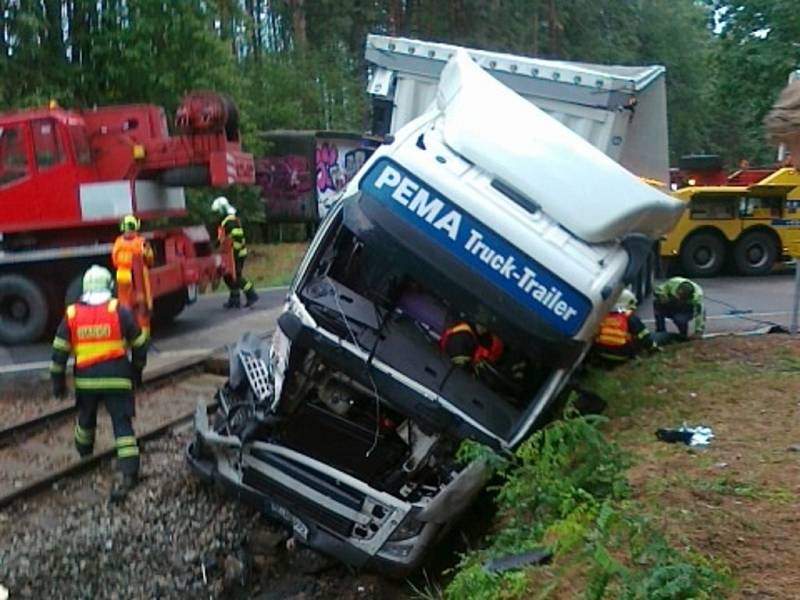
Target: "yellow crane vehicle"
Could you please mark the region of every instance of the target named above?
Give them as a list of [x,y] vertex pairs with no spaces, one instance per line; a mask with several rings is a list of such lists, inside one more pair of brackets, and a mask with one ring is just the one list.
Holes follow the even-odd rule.
[[788,260],[791,248],[797,248],[800,241],[800,174],[790,167],[776,170],[743,170],[733,174],[722,183],[708,184],[695,177],[688,178],[692,185],[674,191],[674,195],[686,202],[687,208],[673,230],[660,241],[660,254],[663,267],[691,277],[714,277],[728,264],[732,265],[738,274],[749,276],[762,275],[771,271],[777,261]]

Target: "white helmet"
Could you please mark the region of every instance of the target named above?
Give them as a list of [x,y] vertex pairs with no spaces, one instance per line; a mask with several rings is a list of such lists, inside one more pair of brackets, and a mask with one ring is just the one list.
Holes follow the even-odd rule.
[[225,215],[236,215],[236,210],[230,203],[227,198],[223,196],[218,196],[220,197],[215,198],[211,206],[212,211]]
[[103,292],[107,292],[111,290],[113,281],[111,272],[102,266],[94,265],[85,272],[82,283],[84,293]]
[[636,297],[632,291],[624,287],[616,301],[615,308],[617,310],[635,310],[638,303]]

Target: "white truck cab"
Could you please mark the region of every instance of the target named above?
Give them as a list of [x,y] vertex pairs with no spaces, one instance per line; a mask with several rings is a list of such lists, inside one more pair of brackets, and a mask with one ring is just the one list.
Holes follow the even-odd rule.
[[[264,374],[258,375],[253,350],[241,349],[237,357],[248,376],[233,378],[222,394],[221,406],[250,406],[249,413],[222,408],[213,427],[200,408],[189,459],[198,472],[227,484],[291,527],[302,542],[358,566],[367,565],[402,576],[420,564],[426,550],[467,507],[486,481],[483,463],[459,464],[455,455],[464,439],[476,440],[501,451],[513,448],[529,435],[589,348],[598,324],[616,298],[640,248],[671,228],[684,206],[640,180],[594,146],[491,77],[459,51],[443,70],[435,101],[428,110],[399,129],[391,142],[380,147],[346,188],[341,201],[326,218],[298,270],[269,352],[262,352]],[[442,339],[455,325],[492,338],[492,360],[455,361],[442,348]]]

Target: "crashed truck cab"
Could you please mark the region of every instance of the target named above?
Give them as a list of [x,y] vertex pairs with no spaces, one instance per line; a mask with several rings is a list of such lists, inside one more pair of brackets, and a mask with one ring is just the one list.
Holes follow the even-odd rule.
[[[269,350],[242,342],[232,355],[232,380],[218,393],[219,410],[209,421],[205,406],[198,407],[196,438],[187,454],[197,473],[225,484],[292,528],[298,540],[346,562],[403,576],[419,564],[425,552],[465,510],[486,482],[483,463],[460,463],[455,456],[465,439],[475,440],[498,450],[513,448],[530,433],[587,351],[599,322],[655,238],[671,228],[683,205],[644,183],[574,133],[490,77],[461,53],[444,70],[435,104],[374,153],[321,226],[299,268]],[[479,369],[452,363],[438,345],[445,328],[464,320],[502,340],[503,355]]]

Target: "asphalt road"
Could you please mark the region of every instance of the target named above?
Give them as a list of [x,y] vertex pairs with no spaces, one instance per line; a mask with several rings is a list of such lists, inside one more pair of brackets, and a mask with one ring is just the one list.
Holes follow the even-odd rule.
[[[721,277],[697,281],[704,288],[707,316],[707,333],[718,333],[748,331],[772,324],[778,324],[788,328],[790,324],[794,290],[794,271],[790,269],[767,276],[751,278],[735,277]],[[236,341],[245,330],[263,322],[264,331],[272,329],[275,309],[282,305],[286,292],[285,288],[261,290],[259,304],[250,309],[226,310],[221,307],[225,299],[223,295],[201,296],[196,304],[189,307],[168,327],[154,331],[154,353],[177,354],[205,349],[210,350]],[[49,360],[50,348],[49,342],[30,345],[0,348],[0,376],[19,370],[43,368]],[[638,311],[646,324],[652,326],[652,303],[647,300]],[[258,318],[263,313],[263,321]]]
[[[245,330],[260,322],[258,316],[264,314],[264,327],[262,332],[272,329],[274,320],[266,317],[283,303],[286,293],[286,288],[273,288],[259,291],[260,298],[258,303],[249,309],[227,310],[222,307],[227,297],[219,294],[201,295],[196,303],[188,307],[169,325],[161,329],[154,329],[152,355],[163,353],[177,354],[205,349],[211,350],[236,341]],[[10,347],[0,347],[0,378],[6,373],[25,370],[45,368],[50,358],[50,343],[42,343]]]
[[[782,271],[761,277],[721,277],[695,280],[703,288],[707,316],[706,333],[742,332],[776,324],[788,328],[791,322],[794,293],[794,269],[783,269]],[[648,300],[643,303],[638,313],[648,326],[652,326],[652,303]],[[668,331],[673,326],[668,323]]]

